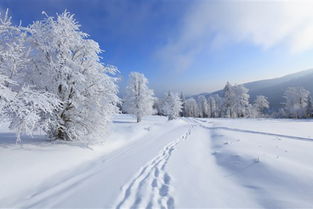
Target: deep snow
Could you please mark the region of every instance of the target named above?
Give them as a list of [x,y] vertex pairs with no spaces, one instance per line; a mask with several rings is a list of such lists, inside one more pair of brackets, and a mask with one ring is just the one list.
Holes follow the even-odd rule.
[[115,116],[111,134],[107,136],[105,142],[96,144],[64,143],[53,143],[46,140],[42,136],[24,137],[22,145],[15,143],[15,135],[2,126],[0,136],[0,207],[53,208],[201,208],[207,207],[256,208],[308,208],[313,206],[313,140],[312,127],[313,121],[309,120],[240,119],[196,119],[190,118],[168,121],[163,117],[153,116],[144,118],[142,123],[136,124],[134,118],[128,115]]

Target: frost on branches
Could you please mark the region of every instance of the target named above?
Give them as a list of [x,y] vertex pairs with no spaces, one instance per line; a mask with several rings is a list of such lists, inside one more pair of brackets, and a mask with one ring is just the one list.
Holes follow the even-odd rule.
[[26,33],[26,29],[19,26],[18,27],[11,25],[11,19],[8,15],[8,10],[0,19],[0,88],[0,112],[2,121],[8,121],[10,124],[10,128],[16,130],[17,142],[21,142],[20,135],[23,134],[27,134],[31,135],[37,128],[46,129],[50,122],[49,117],[52,113],[58,109],[59,105],[59,101],[54,95],[36,90],[31,83],[26,83],[23,81],[24,73],[30,62],[29,51],[30,50],[26,43],[27,39]]
[[249,98],[248,89],[244,87],[241,85],[236,85],[232,86],[228,81],[224,88],[223,93],[223,98],[222,117],[230,118],[245,117],[249,116],[250,109]]
[[124,100],[123,109],[126,112],[130,114],[134,114],[137,118],[137,122],[141,121],[143,116],[147,115],[151,115],[154,111],[153,110],[154,100],[155,100],[153,91],[152,90],[148,88],[148,81],[146,77],[142,74],[137,72],[132,72],[131,74],[130,72],[128,84],[126,88],[126,95]]
[[264,115],[264,111],[269,108],[269,103],[267,99],[267,97],[260,95],[262,96],[257,96],[252,107],[252,117],[263,117]]
[[190,98],[186,100],[185,101],[185,116],[188,117],[199,117],[200,113],[199,115],[199,108],[197,103],[195,99],[194,98]]
[[211,113],[210,104],[209,106],[208,101],[205,96],[201,95],[200,97],[199,95],[198,101],[199,111],[200,117],[205,117],[203,118],[210,117],[211,117]]
[[[116,104],[118,103],[116,79],[112,76],[117,70],[113,67],[104,65],[99,55],[101,50],[96,42],[88,38],[88,35],[80,31],[80,26],[71,14],[66,11],[55,18],[46,16],[42,21],[37,21],[28,27],[12,26],[7,14],[1,19],[0,34],[2,40],[0,48],[0,72],[2,77],[12,80],[11,84],[5,80],[3,85],[15,95],[9,100],[1,99],[1,103],[8,103],[1,107],[7,107],[10,103],[12,113],[8,114],[8,108],[1,108],[16,129],[28,133],[29,127],[37,127],[35,121],[40,121],[43,125],[42,129],[52,138],[66,140],[80,140],[98,135],[103,130],[113,114],[117,112]],[[20,114],[19,111],[26,107],[30,107],[29,115]]]
[[178,95],[171,92],[168,92],[167,96],[164,99],[162,105],[162,111],[164,115],[168,116],[168,119],[171,120],[176,119],[179,115],[182,110],[182,102],[179,96]]
[[285,112],[287,117],[296,118],[302,118],[306,117],[308,106],[309,108],[310,100],[310,92],[305,89],[301,87],[289,87],[284,93],[284,97],[286,100],[285,104],[284,102],[285,108]]

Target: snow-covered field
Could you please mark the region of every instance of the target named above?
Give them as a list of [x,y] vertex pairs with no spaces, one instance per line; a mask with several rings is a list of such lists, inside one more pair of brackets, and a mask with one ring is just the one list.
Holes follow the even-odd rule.
[[167,121],[165,117],[152,116],[146,118],[139,124],[135,123],[135,119],[127,115],[120,115],[115,118],[112,128],[112,132],[102,144],[56,143],[49,142],[39,135],[32,137],[23,137],[23,144],[15,144],[15,135],[2,126],[0,136],[0,207],[47,208],[194,208],[224,207],[237,208],[313,208],[313,120],[237,119],[196,119],[190,118]]

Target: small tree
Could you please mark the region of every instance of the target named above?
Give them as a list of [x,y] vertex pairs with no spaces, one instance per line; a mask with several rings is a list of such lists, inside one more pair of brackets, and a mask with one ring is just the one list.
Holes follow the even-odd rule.
[[162,106],[162,111],[168,118],[170,120],[176,119],[179,115],[182,110],[182,102],[180,98],[177,94],[170,92],[169,91],[167,95],[164,99]]
[[147,115],[151,115],[153,113],[154,95],[153,91],[152,90],[148,88],[148,81],[146,77],[142,74],[137,72],[132,72],[129,76],[129,80],[128,85],[126,89],[126,94],[125,101],[123,105],[123,108],[127,113],[135,115],[137,119],[137,123],[141,121],[143,116]]
[[222,113],[222,117],[226,117],[227,118],[232,117],[236,117],[235,107],[236,97],[233,87],[229,82],[227,82],[223,90],[223,102]]
[[223,93],[223,99],[222,116],[227,118],[229,117],[233,118],[240,117],[245,117],[249,116],[250,109],[249,98],[248,89],[241,85],[236,85],[232,86],[228,81],[224,88]]
[[241,85],[236,85],[234,86],[233,86],[235,94],[235,109],[234,107],[236,117],[247,117],[249,116],[250,108],[249,99],[250,97],[248,93],[249,90],[243,86]]
[[269,103],[266,97],[261,95],[262,96],[257,96],[254,102],[253,106],[253,110],[255,113],[254,112],[255,117],[260,117],[264,116],[264,111],[269,108]]
[[298,118],[302,118],[306,116],[308,103],[309,101],[309,96],[310,92],[305,89],[301,87],[290,87],[285,91],[284,96],[285,100],[286,98],[286,102],[284,103],[285,107],[285,111],[288,117]]

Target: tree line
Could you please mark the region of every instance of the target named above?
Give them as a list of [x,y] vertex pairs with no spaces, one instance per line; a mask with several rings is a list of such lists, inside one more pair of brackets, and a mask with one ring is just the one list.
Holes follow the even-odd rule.
[[170,91],[162,98],[155,97],[152,90],[147,87],[148,81],[142,73],[131,73],[130,76],[129,83],[126,90],[126,95],[123,100],[122,110],[126,113],[134,114],[137,118],[137,122],[140,122],[143,116],[154,114],[166,116],[171,120],[180,117],[220,118],[263,118],[267,117],[280,118],[309,118],[313,116],[313,112],[312,99],[309,91],[301,87],[288,87],[282,96],[285,101],[282,108],[277,112],[269,112],[270,104],[267,98],[262,95],[256,96],[255,100],[251,103],[250,102],[249,90],[242,85],[231,85],[228,81],[226,84],[221,95],[217,94],[207,96],[201,95],[197,97],[191,97],[186,99],[182,93],[179,95],[176,93]]

